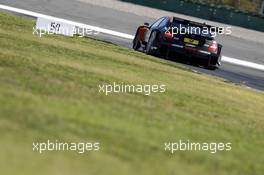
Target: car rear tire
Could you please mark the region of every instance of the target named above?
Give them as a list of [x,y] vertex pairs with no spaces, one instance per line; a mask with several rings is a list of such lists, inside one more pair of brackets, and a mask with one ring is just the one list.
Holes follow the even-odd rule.
[[154,55],[155,51],[154,52],[152,48],[156,43],[156,32],[152,32],[146,47],[146,54],[150,55]]
[[210,70],[215,70],[219,68],[221,64],[221,55],[219,56],[215,56],[208,59],[205,64],[205,68],[209,69]]

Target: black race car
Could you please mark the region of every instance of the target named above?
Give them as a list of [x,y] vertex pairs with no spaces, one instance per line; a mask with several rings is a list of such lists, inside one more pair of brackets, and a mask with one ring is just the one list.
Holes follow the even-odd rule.
[[177,56],[185,58],[189,57],[199,61],[208,69],[214,69],[218,68],[221,64],[221,52],[222,46],[215,41],[215,37],[217,32],[217,28],[203,23],[199,23],[179,18],[166,16],[159,19],[151,25],[146,23],[138,28],[135,37],[133,41],[133,49],[138,50],[141,48],[148,54],[153,55],[162,55],[166,57],[170,55]]

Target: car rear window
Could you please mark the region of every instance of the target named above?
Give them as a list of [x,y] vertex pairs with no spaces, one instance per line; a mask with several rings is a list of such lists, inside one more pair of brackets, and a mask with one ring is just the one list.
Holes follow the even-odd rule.
[[210,28],[205,26],[204,27],[198,26],[187,24],[182,23],[178,22],[173,22],[171,26],[173,28],[173,32],[175,33],[184,34],[190,34],[202,36],[208,38],[213,38],[215,34],[214,32],[210,31]]

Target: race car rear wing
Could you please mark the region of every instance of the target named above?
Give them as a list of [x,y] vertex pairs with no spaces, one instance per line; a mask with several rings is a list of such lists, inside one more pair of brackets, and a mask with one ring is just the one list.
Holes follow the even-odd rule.
[[205,23],[201,23],[197,22],[184,19],[183,18],[173,17],[172,20],[172,22],[177,23],[179,23],[187,25],[189,24],[189,25],[203,28],[204,27],[208,28],[209,29],[214,29],[210,31],[214,32],[217,32],[218,31],[218,27],[212,26]]

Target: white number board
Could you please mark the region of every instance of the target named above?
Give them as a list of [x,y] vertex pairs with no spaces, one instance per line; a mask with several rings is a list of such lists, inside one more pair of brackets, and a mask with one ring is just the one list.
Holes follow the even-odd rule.
[[75,26],[73,25],[61,22],[48,19],[43,18],[39,18],[37,19],[36,28],[50,34],[60,34],[68,36],[73,36],[75,31]]

